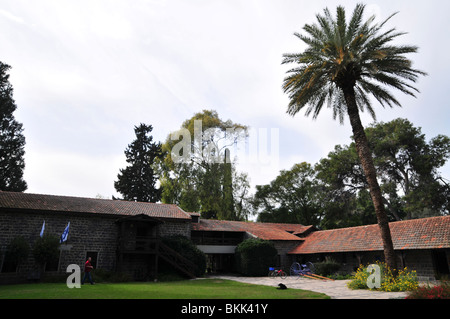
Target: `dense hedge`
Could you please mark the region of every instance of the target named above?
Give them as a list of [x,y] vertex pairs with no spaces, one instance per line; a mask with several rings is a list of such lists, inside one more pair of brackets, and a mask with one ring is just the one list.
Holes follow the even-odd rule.
[[239,272],[248,276],[266,276],[269,271],[269,267],[274,266],[276,261],[277,251],[272,242],[259,239],[247,239],[238,245],[236,249],[236,265]]
[[327,276],[331,275],[335,273],[340,269],[341,265],[332,259],[326,257],[325,261],[321,262],[314,263],[315,271],[316,274],[323,276]]
[[206,270],[206,256],[203,252],[199,250],[193,242],[187,238],[183,236],[171,236],[162,238],[163,243],[170,247],[189,260],[194,263],[197,267],[195,273],[196,277],[200,277],[204,275]]

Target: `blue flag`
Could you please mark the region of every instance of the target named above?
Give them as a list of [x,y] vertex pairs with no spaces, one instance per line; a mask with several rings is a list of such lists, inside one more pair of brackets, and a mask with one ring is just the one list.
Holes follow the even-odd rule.
[[60,238],[60,243],[62,243],[67,240],[69,231],[70,222],[69,222]]
[[42,238],[44,234],[45,224],[45,220],[44,220],[40,234],[41,239]]

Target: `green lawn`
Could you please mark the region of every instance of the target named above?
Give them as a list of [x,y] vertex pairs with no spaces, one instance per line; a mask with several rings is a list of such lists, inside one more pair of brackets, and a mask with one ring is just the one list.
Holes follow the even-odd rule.
[[229,280],[207,279],[200,280],[188,280],[172,282],[148,283],[100,283],[95,285],[85,284],[79,289],[76,288],[70,289],[64,284],[60,283],[48,283],[13,285],[8,285],[0,286],[0,299],[328,299],[329,297],[324,294],[308,291],[295,289],[279,290],[274,287],[241,283]]

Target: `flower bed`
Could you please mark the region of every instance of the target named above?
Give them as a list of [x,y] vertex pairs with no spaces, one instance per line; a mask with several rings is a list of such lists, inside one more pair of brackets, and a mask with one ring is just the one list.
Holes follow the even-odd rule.
[[431,286],[429,285],[420,287],[409,294],[406,299],[450,299],[450,284],[448,283],[442,283],[442,284],[435,286]]
[[412,291],[418,289],[418,282],[417,278],[416,271],[407,269],[406,267],[402,270],[399,271],[397,276],[394,276],[393,271],[387,267],[388,266],[384,263],[377,262],[376,265],[380,266],[380,275],[381,275],[379,288],[369,288],[367,282],[370,274],[366,266],[361,265],[352,279],[348,284],[349,289],[366,289],[384,291],[389,292]]

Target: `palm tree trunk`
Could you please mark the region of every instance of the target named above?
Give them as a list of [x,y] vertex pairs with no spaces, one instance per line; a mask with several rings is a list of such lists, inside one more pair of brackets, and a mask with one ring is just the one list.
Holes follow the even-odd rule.
[[347,106],[347,110],[352,128],[354,138],[357,152],[363,168],[369,188],[381,234],[384,249],[385,261],[389,268],[395,272],[397,268],[397,263],[388,221],[387,215],[385,211],[381,190],[377,180],[376,172],[368,142],[359,114],[353,87],[349,89],[344,90],[344,95]]

